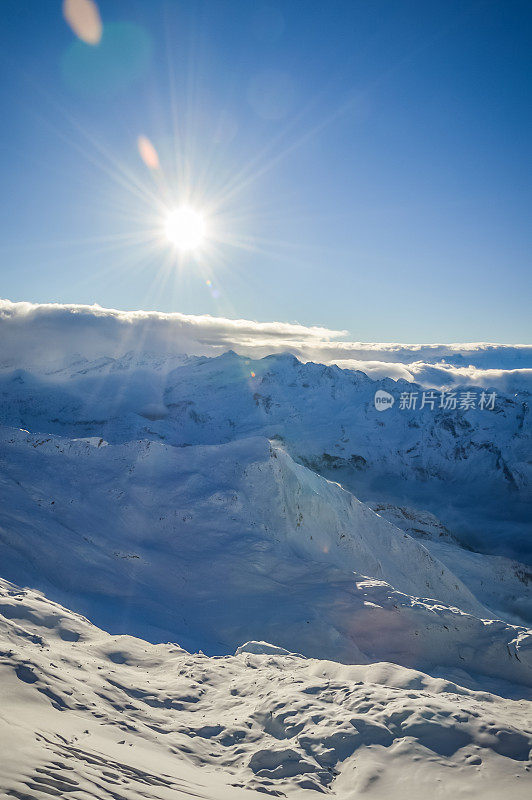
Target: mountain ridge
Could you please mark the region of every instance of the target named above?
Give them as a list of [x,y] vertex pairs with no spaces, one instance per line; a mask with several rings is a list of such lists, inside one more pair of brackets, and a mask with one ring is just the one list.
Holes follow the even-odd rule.
[[231,652],[243,641],[259,638],[315,658],[326,655],[349,664],[387,658],[411,667],[454,669],[461,666],[520,683],[532,683],[532,638],[525,627],[493,619],[493,613],[421,543],[376,514],[340,486],[295,463],[279,445],[259,438],[181,448],[151,441],[110,444],[101,439],[71,440],[3,429],[0,452],[5,468],[0,489],[7,500],[0,515],[0,553],[5,577],[45,590],[61,603],[68,598],[71,605],[110,631],[135,633],[153,641],[179,639],[185,646],[216,654]]
[[[255,435],[279,440],[295,460],[342,484],[366,502],[386,501],[431,510],[467,546],[528,562],[532,557],[529,522],[532,515],[531,427],[528,392],[515,396],[498,394],[494,410],[399,409],[399,392],[423,392],[421,385],[384,379],[377,382],[365,374],[312,363],[302,364],[293,355],[273,356],[254,361],[233,353],[215,357],[189,357],[170,364],[145,357],[100,362],[78,369],[79,364],[52,375],[4,370],[0,373],[1,421],[8,425],[73,437],[100,436],[112,442],[147,438],[176,445],[215,444]],[[382,414],[374,408],[374,394],[379,389],[395,394],[395,406]],[[464,390],[478,392],[478,387],[465,385]]]

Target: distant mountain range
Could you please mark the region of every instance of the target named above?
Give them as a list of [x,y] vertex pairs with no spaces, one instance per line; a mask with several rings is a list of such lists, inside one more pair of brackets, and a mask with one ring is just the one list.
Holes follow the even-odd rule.
[[[475,407],[442,409],[439,391],[422,409],[424,387],[405,381],[373,380],[363,373],[312,363],[303,364],[291,355],[276,355],[254,360],[229,352],[217,357],[170,357],[130,353],[119,358],[79,359],[52,371],[9,369],[0,370],[1,421],[6,425],[66,437],[101,437],[113,444],[146,439],[180,447],[202,444],[220,444],[251,436],[263,436],[281,444],[293,459],[323,476],[338,481],[363,501],[414,507],[434,513],[466,547],[531,562],[532,481],[530,395],[526,390],[509,395],[494,391],[493,408],[479,408],[480,388],[466,384],[452,389],[458,399],[467,393],[475,399]],[[394,397],[394,406],[381,413],[374,407],[375,392],[383,390]],[[401,408],[401,393],[417,395],[416,408]]]

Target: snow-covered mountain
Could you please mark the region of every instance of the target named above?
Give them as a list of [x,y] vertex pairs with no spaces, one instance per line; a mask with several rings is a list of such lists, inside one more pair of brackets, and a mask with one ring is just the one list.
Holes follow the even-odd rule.
[[495,614],[516,622],[530,625],[532,621],[532,593],[529,588],[532,584],[532,567],[501,556],[484,554],[463,548],[449,530],[432,514],[415,509],[395,506],[388,503],[376,503],[371,506],[378,514],[423,543],[435,557],[442,561],[454,574],[462,579],[477,597],[481,597]]
[[525,627],[491,619],[497,615],[421,543],[378,515],[348,492],[293,461],[280,446],[255,437],[219,445],[176,447],[148,440],[111,445],[102,439],[72,440],[5,429],[0,451],[3,463],[0,546],[3,574],[9,579],[44,589],[112,631],[133,633],[155,641],[170,639],[211,654],[232,652],[243,640],[262,639],[308,656],[359,664],[385,658],[407,666],[428,669],[468,669],[532,686],[532,638]]
[[527,701],[502,683],[493,694],[389,663],[348,666],[283,653],[281,649],[255,641],[242,645],[237,654],[216,658],[188,653],[175,644],[154,645],[129,636],[112,636],[36,592],[0,580],[0,685],[3,697],[0,709],[0,794],[20,800],[47,800],[51,797],[128,800],[173,800],[178,797],[212,800],[252,800],[267,795],[305,798],[310,790],[336,798],[366,797],[372,799],[423,800],[427,795],[442,800],[452,797],[523,800],[529,797],[532,734]]
[[[218,444],[250,436],[262,436],[279,441],[295,460],[342,484],[362,500],[425,509],[433,513],[465,543],[478,549],[527,561],[532,557],[530,526],[532,503],[530,395],[525,391],[509,396],[497,393],[493,409],[439,409],[438,402],[413,409],[400,409],[400,392],[422,394],[422,388],[406,381],[372,380],[363,373],[299,361],[292,356],[273,356],[253,361],[230,352],[215,358],[191,358],[130,354],[117,359],[79,360],[51,373],[5,369],[0,372],[1,421],[5,424],[68,437],[97,436],[114,443],[149,439],[175,445]],[[374,396],[377,390],[389,392],[397,402],[383,414],[375,409]],[[461,390],[478,394],[478,387],[465,386]]]
[[[278,355],[253,360],[230,352],[214,358],[134,352],[91,360],[80,356],[53,367],[0,368],[0,575],[3,579],[0,630],[4,693],[0,719],[16,733],[2,738],[9,765],[0,788],[20,800],[77,791],[90,798],[104,790],[119,800],[184,796],[243,799],[263,792],[298,797],[312,789],[345,799],[353,792],[380,799],[394,789],[398,797],[450,796],[525,797],[530,776],[529,727],[525,717],[532,679],[532,604],[530,558],[531,476],[529,394],[496,395],[493,408],[401,408],[400,393],[423,393],[423,387]],[[375,407],[375,392],[387,392],[396,402],[383,413]]]

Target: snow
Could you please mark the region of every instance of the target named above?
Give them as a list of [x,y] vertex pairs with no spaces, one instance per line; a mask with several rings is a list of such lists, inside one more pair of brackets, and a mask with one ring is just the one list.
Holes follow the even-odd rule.
[[348,666],[280,653],[261,641],[262,655],[243,648],[237,656],[214,657],[188,653],[175,644],[154,645],[129,636],[111,636],[37,592],[0,581],[1,692],[0,735],[3,768],[0,774],[1,796],[44,800],[52,796],[168,800],[175,797],[242,800],[267,795],[304,798],[310,789],[337,798],[357,797],[409,799],[463,797],[498,800],[507,794],[516,800],[529,797],[532,735],[526,700],[509,696],[502,683],[497,692],[480,691],[390,663]]
[[532,594],[529,588],[532,584],[532,568],[513,560],[498,556],[475,552],[460,547],[456,537],[432,514],[416,509],[400,507],[385,503],[376,503],[371,505],[374,511],[406,532],[422,541],[432,555],[442,562],[470,588],[475,596],[492,609],[496,615],[520,624],[529,624],[532,619]]
[[[303,363],[289,353],[252,358],[257,336],[320,339],[318,328],[236,325],[249,354],[185,355],[184,343],[210,336],[209,353],[231,334],[226,322],[71,308],[3,308],[6,354],[0,376],[0,795],[26,800],[55,796],[158,800],[178,796],[220,799],[272,796],[307,797],[309,790],[340,798],[493,798],[530,796],[532,649],[532,604],[530,560],[530,395],[520,373],[528,369],[528,349],[490,346],[365,346],[388,364],[400,357],[409,375],[474,388],[486,373],[502,368],[508,393],[498,393],[495,411],[375,410],[374,392],[422,388],[318,363]],[[125,338],[134,342],[141,328],[153,350],[119,349]],[[62,349],[58,338],[42,363],[38,358],[55,335],[72,329],[72,341]],[[177,324],[187,335],[166,350]],[[40,330],[42,348],[27,348]]]
[[496,614],[420,542],[378,515],[342,487],[295,463],[280,445],[257,437],[222,444],[177,448],[160,442],[142,441],[98,447],[90,443],[5,429],[0,444],[0,456],[7,465],[1,480],[0,551],[5,578],[42,589],[114,633],[132,633],[154,641],[169,639],[210,654],[225,654],[249,640],[265,641],[308,657],[333,658],[346,663],[366,663],[375,659],[389,659],[406,666],[427,669],[468,669],[523,684],[532,685],[532,655],[527,627],[496,618]]
[[222,443],[255,435],[279,440],[294,459],[330,479],[338,481],[362,500],[424,509],[436,515],[462,543],[479,550],[525,562],[532,559],[530,521],[532,517],[530,393],[523,391],[515,395],[498,394],[495,410],[401,410],[398,403],[384,414],[376,411],[373,400],[377,389],[398,393],[417,386],[389,380],[374,381],[362,373],[311,363],[303,364],[289,354],[250,360],[229,352],[217,358],[184,358],[178,364],[142,354],[75,364],[50,374],[19,370],[0,370],[0,421],[7,425],[71,438],[96,437],[114,443],[148,439],[176,446]]
[[235,655],[239,655],[243,653],[251,653],[257,655],[295,655],[299,657],[304,658],[301,654],[294,654],[287,650],[263,641],[249,641],[238,647],[236,651]]

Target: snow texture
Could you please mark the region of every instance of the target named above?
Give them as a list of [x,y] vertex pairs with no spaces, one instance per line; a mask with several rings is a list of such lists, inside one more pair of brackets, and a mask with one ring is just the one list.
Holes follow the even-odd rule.
[[47,800],[51,797],[127,800],[172,800],[176,797],[243,800],[269,795],[304,798],[310,789],[333,798],[394,798],[398,800],[451,797],[524,800],[530,796],[532,730],[526,701],[501,690],[490,693],[389,663],[349,666],[282,653],[262,642],[241,648],[237,656],[214,657],[188,653],[175,644],[152,645],[130,636],[112,636],[36,592],[2,581],[0,585],[0,682],[3,698],[0,708],[1,795],[22,800]]

